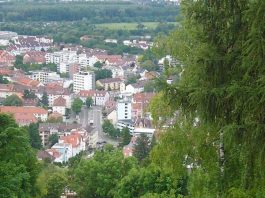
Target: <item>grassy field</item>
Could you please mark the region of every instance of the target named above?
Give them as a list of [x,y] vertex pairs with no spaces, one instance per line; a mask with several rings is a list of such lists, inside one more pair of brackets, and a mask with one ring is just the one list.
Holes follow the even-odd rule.
[[[101,28],[107,28],[113,30],[117,30],[121,29],[126,30],[132,30],[137,29],[137,27],[138,23],[104,23],[102,24],[96,24],[96,27]],[[142,22],[144,23],[140,23],[142,24],[148,29],[155,29],[159,23],[160,22]],[[171,24],[177,24],[174,22],[168,22]]]

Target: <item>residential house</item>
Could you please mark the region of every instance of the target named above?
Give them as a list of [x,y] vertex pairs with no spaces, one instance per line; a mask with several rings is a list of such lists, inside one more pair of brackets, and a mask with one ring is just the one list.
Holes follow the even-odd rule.
[[14,113],[13,115],[16,122],[19,126],[27,126],[31,124],[32,123],[37,123],[38,121],[38,119],[33,115],[35,114],[30,113],[26,113],[26,112],[24,113]]
[[16,94],[16,92],[14,88],[14,85],[12,84],[0,84],[0,97],[2,98],[6,98],[6,97],[11,95]]
[[97,81],[96,84],[101,87],[106,91],[113,90],[123,90],[125,89],[125,85],[124,81],[119,78],[109,78],[105,79],[102,79]]
[[23,57],[23,63],[26,64],[42,64],[46,62],[45,56],[46,54],[46,52],[38,51],[28,51],[30,52],[26,52]]
[[9,113],[14,115],[16,119],[16,115],[19,119],[23,118],[23,116],[28,116],[27,118],[28,120],[33,119],[32,115],[35,117],[34,122],[36,118],[36,120],[40,120],[44,122],[47,120],[48,116],[48,111],[42,108],[38,107],[25,107],[7,106],[4,106],[0,107],[0,112],[5,113]]
[[37,153],[37,159],[40,160],[44,160],[42,161],[49,160],[51,162],[53,162],[55,159],[55,157],[48,152],[47,151],[39,150]]
[[146,118],[137,118],[135,122],[134,123],[134,129],[132,135],[136,137],[138,137],[142,134],[148,135],[146,136],[150,138],[150,140],[151,140],[155,132],[155,129],[152,127],[151,120]]
[[45,146],[48,144],[48,139],[50,135],[54,134],[58,134],[59,137],[65,136],[66,134],[70,134],[73,129],[77,129],[81,128],[81,126],[80,124],[76,124],[58,123],[40,123],[39,126],[39,133],[42,141],[42,145]]
[[125,92],[133,94],[140,93],[144,91],[144,87],[147,83],[147,81],[138,81],[138,82],[131,84],[127,85],[126,88]]
[[42,85],[43,85],[42,83],[36,80],[34,80],[24,75],[20,75],[22,74],[18,75],[15,75],[10,79],[14,82],[18,84],[26,86],[31,88],[32,89],[36,89]]
[[84,102],[86,101],[87,97],[91,97],[93,100],[94,105],[99,106],[105,106],[108,101],[110,96],[108,92],[106,91],[90,90],[82,90],[76,95]]
[[63,163],[67,162],[72,156],[73,158],[73,151],[72,144],[64,143],[57,143],[50,148],[52,149],[45,150],[54,157],[56,157],[55,158],[54,162]]
[[71,108],[71,103],[72,99],[71,97],[70,90],[65,88],[62,88],[64,87],[60,85],[55,83],[49,83],[48,85],[47,83],[45,87],[40,87],[37,92],[36,94],[40,100],[42,97],[44,92],[46,92],[48,96],[48,98],[49,106],[52,107],[55,99],[61,96],[66,100],[66,108]]
[[66,143],[72,145],[72,157],[76,155],[82,151],[85,150],[85,141],[84,143],[82,136],[78,133],[76,132],[69,135],[65,136],[64,136],[59,139],[59,143]]
[[13,66],[14,63],[16,58],[15,57],[15,56],[4,50],[0,50],[0,65]]
[[139,118],[145,117],[146,111],[147,113],[147,108],[151,100],[155,95],[154,93],[137,93],[133,95],[132,100],[132,118],[135,119],[141,117]]
[[54,100],[52,108],[53,110],[53,112],[57,112],[62,115],[65,115],[66,111],[66,99],[61,96],[60,96]]

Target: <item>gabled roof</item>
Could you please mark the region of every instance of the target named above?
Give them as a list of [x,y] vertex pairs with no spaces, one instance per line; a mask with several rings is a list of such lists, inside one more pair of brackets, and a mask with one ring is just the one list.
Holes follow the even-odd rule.
[[64,143],[71,144],[73,148],[75,148],[79,146],[81,141],[81,134],[77,133],[73,133],[75,134],[69,134],[71,135],[61,137],[60,140],[62,140]]
[[53,106],[64,106],[62,107],[66,106],[66,100],[61,96],[60,96],[54,100]]
[[106,97],[104,96],[108,93],[106,91],[90,90],[81,90],[78,94],[78,96],[83,97]]
[[37,158],[42,160],[49,159],[52,161],[56,160],[55,159],[55,157],[48,152],[46,151],[38,151],[37,156]]
[[118,82],[122,82],[123,81],[119,78],[105,78],[107,79],[102,79],[98,80],[99,82],[103,84],[110,83]]
[[15,114],[16,113],[23,113],[40,114],[48,114],[48,111],[42,108],[38,107],[24,107],[8,106],[1,106],[0,108],[0,112],[7,113]]

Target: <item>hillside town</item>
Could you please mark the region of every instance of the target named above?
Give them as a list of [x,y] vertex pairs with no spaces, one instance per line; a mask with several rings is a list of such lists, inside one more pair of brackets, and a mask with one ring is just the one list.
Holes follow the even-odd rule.
[[[38,130],[44,150],[38,152],[39,159],[48,158],[55,162],[64,163],[82,151],[87,151],[89,156],[94,150],[101,148],[104,144],[109,143],[117,146],[119,142],[118,137],[111,137],[102,129],[102,125],[107,121],[117,129],[121,131],[125,128],[129,129],[132,141],[123,148],[124,156],[132,156],[135,139],[142,134],[147,135],[151,140],[156,130],[152,123],[152,118],[147,106],[156,93],[145,90],[146,85],[161,75],[159,71],[149,71],[140,67],[137,55],[109,55],[107,50],[86,48],[79,45],[53,43],[53,39],[45,36],[34,36],[18,35],[13,32],[0,32],[0,40],[2,44],[6,45],[6,49],[0,51],[0,75],[2,80],[0,86],[0,113],[7,113],[13,115],[19,126],[26,126],[32,123],[38,123]],[[146,50],[150,45],[145,41],[123,41],[124,45],[138,46]],[[50,140],[53,135],[58,136],[58,141],[51,144]],[[78,101],[83,102],[76,110],[73,106]],[[117,42],[109,39],[104,42]],[[101,70],[101,76],[96,74]],[[136,78],[130,83],[130,78]],[[86,104],[89,98],[91,104]]]

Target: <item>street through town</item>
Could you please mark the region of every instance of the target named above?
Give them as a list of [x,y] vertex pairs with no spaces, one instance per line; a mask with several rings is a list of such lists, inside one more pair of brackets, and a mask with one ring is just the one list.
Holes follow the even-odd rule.
[[118,141],[111,138],[103,132],[102,127],[103,120],[102,117],[102,108],[98,106],[92,106],[91,108],[87,109],[87,107],[83,106],[81,111],[79,115],[80,117],[80,123],[84,128],[90,125],[90,123],[94,123],[91,126],[95,127],[98,132],[98,138],[99,138],[98,142],[102,142],[105,141],[110,144],[112,144],[116,146],[118,145]]

